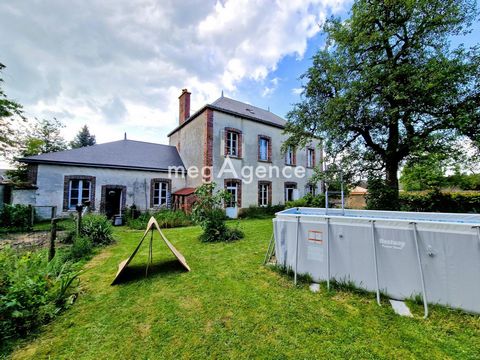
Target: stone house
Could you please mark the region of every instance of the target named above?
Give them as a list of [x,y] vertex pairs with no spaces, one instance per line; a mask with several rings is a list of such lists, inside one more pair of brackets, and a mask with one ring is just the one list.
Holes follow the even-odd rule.
[[92,209],[112,216],[134,204],[141,210],[165,207],[188,209],[194,200],[194,190],[205,181],[214,181],[232,194],[232,200],[226,206],[230,215],[235,216],[238,210],[250,206],[263,206],[279,204],[302,196],[308,192],[315,193],[320,191],[319,184],[311,184],[310,179],[313,174],[313,168],[321,163],[322,155],[319,141],[313,142],[304,149],[288,149],[285,155],[280,149],[287,136],[282,133],[287,121],[269,111],[238,101],[223,96],[190,115],[190,94],[185,88],[179,98],[179,125],[168,134],[169,145],[156,144],[126,139],[82,148],[27,157],[20,160],[29,164],[30,182],[35,186],[26,197],[33,206],[55,206],[63,216],[74,210],[77,203],[90,201]]

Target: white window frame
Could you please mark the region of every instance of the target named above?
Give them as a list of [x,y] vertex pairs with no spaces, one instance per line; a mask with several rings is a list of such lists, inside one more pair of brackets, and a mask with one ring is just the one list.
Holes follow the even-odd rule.
[[259,204],[257,204],[261,207],[267,207],[269,204],[269,188],[270,184],[264,183],[260,183],[258,187],[259,195]]
[[292,147],[288,147],[288,148],[285,155],[286,155],[285,161],[287,165],[294,165],[294,151]]
[[314,154],[315,150],[311,148],[308,148],[307,151],[307,167],[309,168],[313,168],[314,166]]
[[[285,195],[284,193],[285,198],[285,202],[294,200],[294,190],[298,189],[297,188],[297,186],[293,184],[286,184],[285,187]],[[290,191],[290,195],[289,193]]]
[[[75,209],[77,205],[80,205],[86,201],[91,201],[91,188],[92,184],[91,180],[81,179],[69,179],[68,205],[68,209],[73,210],[71,209]],[[78,189],[77,204],[72,204],[72,199],[73,181],[78,181]],[[88,183],[88,197],[83,197],[83,192],[86,188],[85,187]]]
[[[231,199],[227,202],[226,207],[237,207],[238,205],[238,193],[239,187],[237,182],[233,181],[227,181],[226,186],[226,191],[231,194]],[[230,206],[233,205],[234,203],[234,206]]]
[[238,152],[239,146],[238,148],[239,135],[237,132],[231,131],[227,131],[227,155],[234,157],[238,157]]
[[[155,207],[168,206],[168,190],[169,186],[168,182],[164,181],[155,181],[153,185],[154,186],[153,193],[153,204]],[[162,194],[164,191],[164,195]]]
[[[270,140],[264,137],[260,137],[259,142],[260,142],[259,147],[259,160],[266,161],[270,160],[269,159],[268,149],[269,147],[269,142]],[[264,152],[263,154],[266,156],[262,157],[262,145],[263,143],[264,145]]]
[[312,194],[310,195],[316,196],[316,185],[311,184],[307,184],[307,193]]

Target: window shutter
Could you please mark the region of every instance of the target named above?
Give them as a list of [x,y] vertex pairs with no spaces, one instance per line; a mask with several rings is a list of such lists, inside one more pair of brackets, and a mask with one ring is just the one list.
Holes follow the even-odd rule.
[[224,130],[220,130],[220,154],[221,156],[225,156],[225,132]]

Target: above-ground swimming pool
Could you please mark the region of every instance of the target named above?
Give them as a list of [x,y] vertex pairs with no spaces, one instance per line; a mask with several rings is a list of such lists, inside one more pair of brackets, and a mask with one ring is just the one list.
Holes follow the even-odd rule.
[[277,213],[274,221],[275,252],[278,264],[292,268],[295,272],[295,280],[297,274],[310,274],[314,281],[335,281],[352,283],[357,287],[376,292],[378,302],[380,292],[399,300],[420,296],[424,298],[426,316],[428,312],[427,303],[440,304],[473,312],[480,313],[480,214],[427,213],[313,208],[294,208]]

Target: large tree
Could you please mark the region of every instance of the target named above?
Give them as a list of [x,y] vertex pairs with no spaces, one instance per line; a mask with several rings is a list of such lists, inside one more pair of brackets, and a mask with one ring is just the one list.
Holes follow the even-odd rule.
[[16,155],[12,163],[15,168],[7,172],[7,174],[14,182],[21,183],[28,181],[28,168],[27,164],[18,161],[15,159],[45,153],[67,150],[67,146],[65,141],[61,135],[60,132],[64,125],[63,123],[56,119],[41,119],[32,124],[31,129],[27,130],[25,134],[21,134],[17,137],[17,141],[20,145],[16,150]]
[[70,142],[70,146],[73,148],[78,148],[95,145],[96,143],[96,139],[94,135],[90,134],[90,132],[87,125],[84,125],[80,131],[78,132],[73,141]]
[[466,34],[477,13],[475,0],[357,0],[353,5],[349,19],[342,21],[338,19],[330,19],[323,25],[328,44],[313,57],[313,64],[303,76],[306,81],[302,100],[289,114],[290,123],[287,127],[291,144],[306,143],[311,134],[324,137],[328,148],[351,158],[355,157],[363,170],[377,169],[381,171],[388,187],[398,196],[398,166],[414,154],[442,151],[455,138],[461,134],[476,135],[479,129],[480,79],[480,53],[477,48],[453,47],[449,41],[452,36]]
[[6,66],[0,63],[0,155],[5,156],[8,149],[12,148],[16,143],[16,139],[14,135],[16,131],[14,127],[15,122],[19,120],[24,120],[22,113],[22,106],[16,102],[9,99],[3,90],[1,86],[3,82],[1,75],[1,73]]

